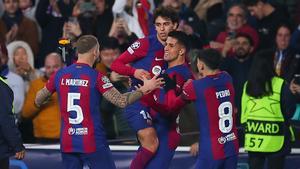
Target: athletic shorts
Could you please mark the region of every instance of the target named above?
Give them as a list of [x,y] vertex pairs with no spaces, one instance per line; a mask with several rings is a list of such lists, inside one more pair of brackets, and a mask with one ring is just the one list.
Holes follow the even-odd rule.
[[100,169],[98,168],[105,169],[116,169],[110,150],[108,146],[102,146],[104,147],[99,150],[96,151],[98,152],[90,153],[66,153],[62,152],[62,158],[63,164],[65,169],[83,169],[83,166],[88,166],[89,168],[90,169]]
[[143,105],[140,101],[136,101],[136,102],[127,106],[124,110],[124,115],[128,122],[128,123],[135,132],[138,132],[139,130],[147,128],[152,127],[152,121],[151,117],[149,113],[150,109],[148,106]]
[[236,169],[237,167],[238,156],[237,155],[228,157],[224,159],[219,160],[209,159],[203,155],[204,156],[200,156],[202,155],[198,156],[196,165],[196,169],[230,169]]

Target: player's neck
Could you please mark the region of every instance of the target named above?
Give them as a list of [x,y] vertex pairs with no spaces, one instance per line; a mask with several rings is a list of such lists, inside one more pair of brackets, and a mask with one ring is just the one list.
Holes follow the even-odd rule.
[[168,62],[168,68],[171,68],[176,66],[181,65],[185,63],[185,60],[176,60]]
[[203,71],[204,76],[210,76],[218,74],[220,71],[219,69],[215,70],[208,70],[204,72]]
[[93,62],[86,58],[78,58],[77,63],[79,63],[88,64],[91,68],[93,66]]

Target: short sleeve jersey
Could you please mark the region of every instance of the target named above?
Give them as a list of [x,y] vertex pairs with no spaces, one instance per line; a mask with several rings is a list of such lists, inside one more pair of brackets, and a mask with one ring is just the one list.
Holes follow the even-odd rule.
[[94,152],[99,148],[105,145],[107,145],[103,126],[101,122],[100,111],[100,106],[99,106],[102,96],[102,94],[111,89],[113,85],[112,84],[107,77],[96,71],[86,64],[74,63],[68,67],[61,69],[49,79],[45,87],[52,93],[56,91],[59,98],[61,117],[61,152],[78,152],[87,153]]
[[199,123],[200,135],[199,143],[201,148],[199,148],[199,155],[209,156],[216,160],[223,159],[230,156],[237,155],[238,151],[238,143],[237,132],[235,124],[234,107],[234,91],[232,83],[232,78],[226,72],[221,72],[215,75],[209,76],[202,79],[193,81],[185,86],[183,90],[183,99],[187,100],[194,101]]

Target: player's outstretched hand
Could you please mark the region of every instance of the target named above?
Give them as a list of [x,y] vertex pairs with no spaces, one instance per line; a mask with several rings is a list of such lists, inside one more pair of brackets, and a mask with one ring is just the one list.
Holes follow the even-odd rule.
[[150,73],[147,71],[143,69],[136,69],[134,73],[134,77],[140,80],[143,80],[144,76],[145,77],[149,79],[152,77],[150,77]]
[[163,80],[163,78],[159,78],[156,76],[155,76],[151,79],[149,80],[147,77],[143,76],[142,79],[144,84],[142,85],[144,86],[140,86],[139,85],[138,90],[140,90],[144,95],[149,93],[153,90],[158,88],[165,83]]

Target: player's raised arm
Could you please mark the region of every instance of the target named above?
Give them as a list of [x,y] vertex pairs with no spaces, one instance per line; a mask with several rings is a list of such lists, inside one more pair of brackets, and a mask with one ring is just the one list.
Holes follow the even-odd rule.
[[163,83],[162,78],[157,78],[156,76],[149,80],[147,78],[143,78],[143,80],[144,84],[135,90],[136,91],[129,92],[122,94],[115,88],[114,87],[104,93],[103,94],[104,97],[111,102],[116,105],[122,108],[126,107],[127,105],[131,104],[141,98],[143,95],[148,93],[155,89],[160,87],[164,82]]
[[114,71],[122,75],[133,76],[137,73],[135,68],[131,66],[127,65],[146,56],[149,44],[149,42],[144,39],[139,39],[130,46],[129,46],[127,50],[123,53],[112,63],[111,68]]

